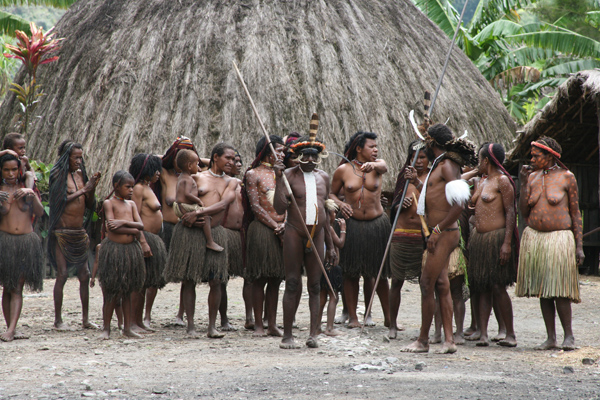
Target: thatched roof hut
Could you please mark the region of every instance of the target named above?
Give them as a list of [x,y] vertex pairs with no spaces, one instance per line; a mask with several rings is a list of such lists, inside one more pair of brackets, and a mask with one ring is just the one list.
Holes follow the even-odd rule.
[[[56,27],[59,37],[65,37],[58,62],[40,68],[39,79],[46,95],[36,111],[39,116],[30,130],[29,153],[43,161],[55,161],[58,143],[70,137],[84,144],[89,172],[99,170],[108,175],[125,166],[136,152],[162,153],[177,135],[188,135],[205,155],[217,141],[231,142],[249,159],[261,132],[232,67],[232,60],[238,63],[269,132],[283,136],[291,131],[307,131],[312,111],[320,114],[320,134],[331,149],[341,151],[347,138],[357,130],[369,130],[380,134],[380,154],[393,166],[385,185],[390,188],[407,144],[415,137],[407,119],[408,110],[415,109],[419,114],[424,90],[434,90],[450,40],[408,0],[356,0],[304,1],[248,0],[238,1],[208,0],[161,1],[157,0],[80,0],[65,14]],[[497,94],[463,53],[455,48],[437,103],[435,115],[442,122],[449,118],[448,124],[457,132],[469,131],[474,141],[491,140],[507,144],[514,136],[514,124]],[[17,109],[14,96],[8,95],[0,111],[1,133],[10,131],[12,118]],[[324,168],[331,170],[338,161],[330,157]],[[106,191],[109,179],[104,179],[100,188]]]
[[[541,136],[550,136],[558,141],[563,150],[561,159],[577,178],[584,229],[584,233],[598,228],[600,220],[599,186],[600,94],[600,70],[578,72],[560,86],[556,95],[519,133],[515,146],[507,160],[514,165],[514,171],[522,165],[529,163],[530,143]],[[598,233],[584,237],[584,250],[586,254],[585,266],[590,273],[597,274],[600,248],[600,235]]]

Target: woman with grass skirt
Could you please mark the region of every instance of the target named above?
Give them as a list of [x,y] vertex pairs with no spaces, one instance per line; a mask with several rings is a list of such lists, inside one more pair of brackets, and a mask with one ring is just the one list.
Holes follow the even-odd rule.
[[528,226],[522,234],[516,290],[516,296],[539,297],[548,339],[535,349],[544,350],[557,348],[555,325],[555,313],[557,312],[564,331],[564,339],[561,348],[565,350],[573,350],[575,346],[572,326],[571,302],[580,303],[578,266],[583,264],[584,257],[582,242],[582,222],[579,208],[577,183],[574,176],[560,161],[562,148],[553,138],[543,137],[531,143],[531,166],[525,165],[520,171],[521,191],[519,205],[522,216],[526,219]]

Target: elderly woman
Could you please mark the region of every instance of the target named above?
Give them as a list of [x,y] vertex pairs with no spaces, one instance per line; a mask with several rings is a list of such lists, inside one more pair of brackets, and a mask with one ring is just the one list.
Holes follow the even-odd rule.
[[531,166],[524,166],[520,172],[521,186],[521,194],[519,204],[522,215],[527,221],[528,226],[523,233],[518,271],[516,296],[539,297],[548,339],[536,348],[542,350],[556,348],[555,313],[557,311],[564,330],[564,340],[561,346],[563,350],[573,350],[575,345],[571,324],[571,302],[580,303],[578,277],[578,265],[582,265],[584,258],[582,243],[582,222],[579,208],[577,183],[574,176],[560,161],[562,149],[556,141],[546,136],[532,142],[531,157]]

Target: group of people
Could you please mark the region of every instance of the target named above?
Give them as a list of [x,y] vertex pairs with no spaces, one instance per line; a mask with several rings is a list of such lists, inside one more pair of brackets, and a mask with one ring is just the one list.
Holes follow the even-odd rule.
[[[70,269],[75,270],[80,283],[83,328],[97,328],[89,319],[89,290],[98,278],[104,296],[102,338],[109,339],[113,313],[124,336],[135,337],[153,331],[151,312],[158,290],[170,282],[181,283],[180,302],[176,320],[192,338],[199,335],[195,326],[196,285],[209,284],[207,337],[219,338],[234,328],[227,318],[227,280],[236,277],[244,278],[245,328],[254,331],[254,336],[279,336],[281,349],[300,348],[293,334],[305,274],[309,296],[310,326],[306,347],[318,347],[318,334],[338,335],[333,322],[353,328],[363,326],[358,316],[359,283],[362,276],[365,302],[377,292],[391,340],[403,329],[397,322],[404,280],[419,280],[422,299],[422,322],[419,338],[402,351],[428,352],[430,342],[441,342],[441,327],[445,337],[440,352],[451,354],[464,339],[476,340],[477,346],[489,346],[488,323],[492,308],[499,323],[498,345],[517,346],[508,287],[516,283],[516,295],[539,297],[548,337],[540,349],[557,347],[554,319],[557,310],[564,330],[563,349],[574,349],[570,302],[579,302],[577,266],[583,262],[581,219],[575,178],[560,161],[560,145],[547,136],[532,142],[531,163],[520,172],[520,198],[511,176],[503,167],[504,150],[501,144],[484,143],[477,154],[474,143],[455,137],[445,124],[419,126],[426,140],[410,144],[407,159],[399,174],[390,212],[393,228],[382,195],[383,176],[388,170],[386,162],[378,157],[377,134],[359,131],[347,141],[342,160],[331,177],[318,166],[328,154],[325,143],[317,138],[318,121],[311,121],[310,134],[262,137],[256,145],[255,158],[242,177],[242,157],[234,147],[219,142],[207,158],[201,158],[189,138],[179,137],[163,155],[135,154],[128,168],[112,176],[113,192],[96,208],[95,193],[101,174],[87,175],[81,145],[70,140],[62,143],[50,176],[48,257],[57,273],[54,289],[55,329],[71,329],[62,319],[63,289]],[[2,342],[27,337],[17,331],[24,285],[40,291],[43,283],[42,246],[33,224],[45,213],[25,151],[25,137],[9,133],[0,152],[0,283],[3,287],[3,311],[7,326]],[[102,221],[102,241],[96,248],[92,271],[88,265],[90,242],[88,228],[96,209]],[[285,279],[282,332],[276,322],[279,287]],[[472,325],[463,332],[465,293],[471,298]],[[518,206],[528,225],[520,240],[516,224]],[[334,320],[338,293],[343,299],[343,314]],[[435,314],[437,331],[431,340],[428,334]],[[322,331],[321,320],[328,299],[326,330]],[[371,315],[365,315],[364,324],[374,325]],[[391,234],[389,257],[384,258]],[[458,331],[453,333],[453,314]]]

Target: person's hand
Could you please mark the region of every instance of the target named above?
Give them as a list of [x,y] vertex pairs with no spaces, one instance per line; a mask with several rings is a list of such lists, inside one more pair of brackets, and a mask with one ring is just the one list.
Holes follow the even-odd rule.
[[510,259],[512,253],[510,244],[504,243],[502,244],[500,251],[500,264],[503,265],[507,263]]
[[340,228],[340,231],[346,231],[346,223],[345,219],[341,218],[337,218],[336,221],[338,224]]
[[153,256],[152,252],[148,243],[146,241],[145,243],[141,243],[142,250],[143,252],[144,258],[148,258]]
[[35,195],[34,191],[30,188],[21,188],[14,192],[14,199],[17,200],[24,198],[26,202],[30,203]]
[[91,177],[85,185],[83,189],[84,193],[88,193],[94,191],[98,184],[101,176],[101,172],[97,172]]
[[435,249],[437,241],[438,240],[440,235],[438,234],[432,233],[429,237],[427,241],[427,250],[432,254],[434,254]]
[[90,281],[89,285],[91,289],[92,288],[95,287],[95,278],[91,278]]
[[337,253],[335,250],[335,248],[328,248],[326,253],[325,262],[328,263],[333,266],[336,265],[337,265]]
[[372,162],[367,162],[363,164],[362,164],[359,169],[363,172],[368,173],[374,170],[374,167]]
[[0,191],[0,203],[3,203],[9,200],[10,195],[9,193],[4,191]]
[[526,183],[528,180],[529,176],[533,171],[533,167],[532,167],[528,165],[523,165],[520,171],[519,178],[522,183]]
[[274,164],[273,167],[275,174],[277,178],[281,178],[284,170],[286,168],[283,162],[283,161],[278,159]]
[[193,211],[184,214],[181,218],[181,220],[184,226],[188,227],[192,227],[197,220],[198,220],[198,216],[197,212]]
[[349,218],[353,215],[353,211],[352,207],[348,204],[344,202],[343,202],[338,206],[340,206],[340,210],[344,219],[348,219]]
[[20,159],[21,163],[26,171],[31,171],[32,168],[31,168],[28,157],[24,155],[20,157]]
[[383,208],[387,207],[388,203],[389,202],[387,197],[382,194],[380,198],[380,202]]
[[19,158],[19,154],[14,151],[10,149],[6,149],[2,151],[5,152],[14,156],[18,158]]
[[406,209],[411,207],[409,206],[411,206],[413,202],[413,198],[411,197],[405,197],[402,204],[402,207]]
[[418,183],[419,182],[416,182],[418,178],[417,170],[413,167],[411,166],[407,166],[404,174],[404,178],[417,187]]
[[116,230],[124,226],[126,222],[127,221],[121,220],[117,220],[111,219],[113,220],[108,220],[107,225],[108,228],[112,231]]
[[284,234],[285,232],[285,223],[281,223],[277,225],[277,226],[274,230],[275,235],[279,236]]
[[582,248],[578,248],[576,251],[576,255],[577,265],[579,266],[583,265],[584,259],[585,261],[585,256],[584,252]]

